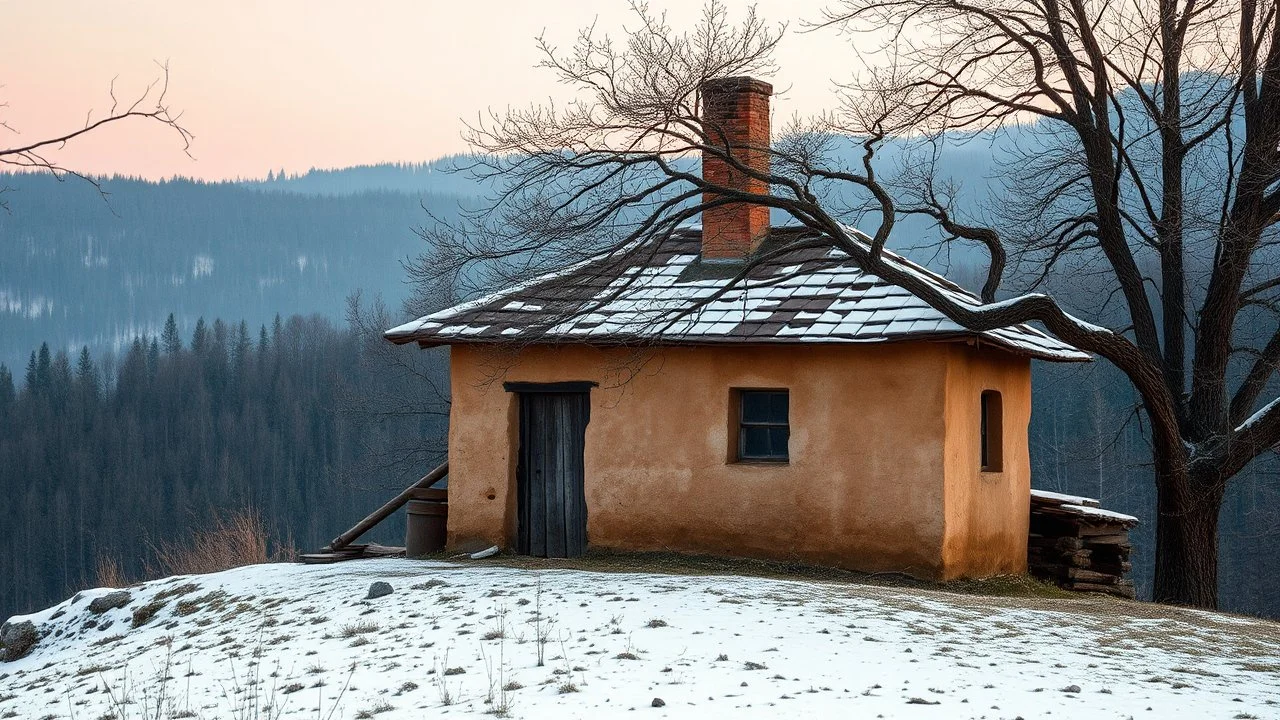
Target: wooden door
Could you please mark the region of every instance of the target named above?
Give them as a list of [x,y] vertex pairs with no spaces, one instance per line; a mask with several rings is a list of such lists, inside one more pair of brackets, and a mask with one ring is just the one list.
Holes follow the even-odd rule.
[[584,463],[585,431],[589,416],[589,394],[585,392],[533,392],[519,392],[520,414],[520,445],[517,470],[518,514],[517,552],[543,557],[576,557],[582,555],[586,547],[586,508],[584,486]]

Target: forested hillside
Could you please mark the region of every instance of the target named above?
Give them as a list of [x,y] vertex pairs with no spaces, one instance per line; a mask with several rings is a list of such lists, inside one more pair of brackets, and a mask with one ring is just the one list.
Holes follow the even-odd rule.
[[94,351],[125,348],[135,335],[158,333],[168,313],[173,312],[185,334],[190,334],[199,315],[243,318],[253,325],[269,322],[275,313],[318,313],[336,321],[343,316],[345,297],[357,289],[384,295],[394,306],[407,295],[401,261],[419,250],[422,242],[413,230],[428,220],[424,208],[447,217],[467,198],[416,192],[371,191],[335,196],[258,189],[234,183],[206,183],[184,180],[153,182],[120,178],[104,180],[105,202],[90,185],[76,181],[59,182],[47,175],[0,175],[10,212],[0,214],[0,360],[12,366],[24,363],[27,350],[45,341],[74,352],[86,344]]
[[[319,547],[437,463],[444,451],[445,405],[423,378],[445,373],[443,354],[419,352],[405,358],[412,365],[388,366],[352,330],[338,328],[324,318],[295,316],[263,326],[198,320],[192,336],[179,336],[174,323],[159,334],[135,339],[124,352],[98,360],[85,350],[76,356],[41,345],[23,371],[0,370],[0,554],[0,617],[41,607],[66,594],[94,584],[94,568],[103,557],[118,562],[127,576],[140,577],[153,557],[153,546],[207,526],[213,516],[238,508],[255,508],[278,542],[307,550]],[[377,530],[383,542],[402,545],[403,526],[391,521]],[[389,408],[376,400],[390,395],[413,409]]]

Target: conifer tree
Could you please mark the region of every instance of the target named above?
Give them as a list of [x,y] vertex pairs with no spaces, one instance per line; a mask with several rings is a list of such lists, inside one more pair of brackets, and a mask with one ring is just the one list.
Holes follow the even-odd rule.
[[52,385],[52,357],[47,343],[42,343],[38,352],[35,367],[35,388],[38,393],[43,394],[47,394]]
[[96,368],[87,346],[82,346],[76,369],[76,382],[82,396],[94,400],[98,398],[101,388],[100,382]]
[[154,376],[157,371],[159,366],[160,350],[158,339],[152,335],[147,348],[147,364],[149,373]]
[[51,365],[50,380],[50,393],[56,409],[64,409],[69,398],[73,383],[73,375],[68,353],[64,350],[58,350]]
[[232,360],[238,374],[241,372],[243,367],[247,361],[248,355],[252,348],[251,340],[249,336],[247,323],[243,319],[237,327],[236,336],[232,349]]
[[27,392],[34,392],[37,386],[37,356],[35,351],[32,351],[26,368],[24,380],[24,387]]
[[166,355],[173,355],[179,352],[182,348],[182,341],[177,326],[174,314],[170,313],[165,323],[162,335],[163,348]]
[[12,373],[5,364],[0,363],[0,416],[7,414],[9,408],[14,404],[16,393]]
[[193,334],[191,343],[192,351],[198,356],[202,356],[207,352],[209,345],[208,330],[204,318],[200,317],[197,321]]

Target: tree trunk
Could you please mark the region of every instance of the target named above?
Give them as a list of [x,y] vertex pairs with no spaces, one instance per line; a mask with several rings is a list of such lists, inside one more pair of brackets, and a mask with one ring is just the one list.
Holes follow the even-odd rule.
[[1210,609],[1216,609],[1218,601],[1218,523],[1223,494],[1210,490],[1191,490],[1196,484],[1184,471],[1157,469],[1157,499],[1158,519],[1156,529],[1155,567],[1153,601]]

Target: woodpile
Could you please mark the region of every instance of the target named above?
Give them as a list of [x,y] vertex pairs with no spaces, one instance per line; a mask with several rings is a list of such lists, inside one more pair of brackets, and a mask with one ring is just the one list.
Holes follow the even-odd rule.
[[1037,490],[1033,490],[1031,496],[1030,533],[1028,547],[1028,569],[1033,576],[1050,581],[1068,590],[1105,593],[1132,599],[1135,594],[1133,582],[1125,576],[1131,569],[1128,531],[1138,523],[1137,518],[1102,509],[1097,500]]

